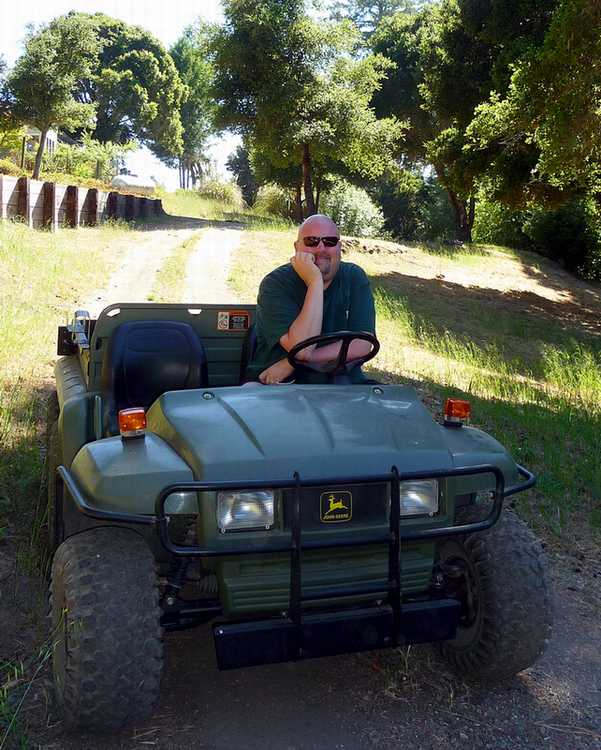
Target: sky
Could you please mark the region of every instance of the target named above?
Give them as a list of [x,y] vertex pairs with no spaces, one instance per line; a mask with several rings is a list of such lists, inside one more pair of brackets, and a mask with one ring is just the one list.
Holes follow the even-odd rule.
[[[92,13],[101,12],[130,23],[142,26],[161,40],[166,47],[170,47],[182,33],[183,29],[200,16],[206,21],[214,22],[222,19],[219,0],[23,0],[0,0],[0,53],[11,66],[23,50],[22,43],[28,23],[38,25],[73,10]],[[152,175],[165,184],[168,189],[177,188],[177,172],[166,167],[146,149],[141,149],[128,157],[128,165],[131,171],[146,179]],[[234,150],[239,141],[238,137],[226,135],[218,140],[211,149],[211,155],[221,173],[226,174],[224,163],[228,155]]]

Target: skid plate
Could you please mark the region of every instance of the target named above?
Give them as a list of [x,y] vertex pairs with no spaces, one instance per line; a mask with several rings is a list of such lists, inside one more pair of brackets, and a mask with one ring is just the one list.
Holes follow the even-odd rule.
[[[390,647],[398,643],[393,634],[393,612],[389,605],[359,609],[305,614],[300,628],[287,618],[275,618],[267,620],[237,623],[216,624],[213,629],[218,666],[222,670],[250,666]],[[429,642],[454,638],[459,617],[459,604],[456,600],[447,599],[406,604],[401,608],[400,641],[407,643]]]

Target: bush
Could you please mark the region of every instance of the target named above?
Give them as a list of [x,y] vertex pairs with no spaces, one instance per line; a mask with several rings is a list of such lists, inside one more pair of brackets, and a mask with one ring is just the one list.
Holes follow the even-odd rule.
[[216,178],[212,178],[205,181],[198,190],[198,194],[202,197],[218,201],[234,209],[241,210],[246,207],[240,189],[236,184]]
[[381,206],[384,218],[384,229],[395,238],[403,240],[442,240],[454,237],[455,231],[454,217],[446,192],[441,186],[435,176],[424,177],[422,173],[399,169],[382,177],[375,185],[371,191],[377,203]]
[[569,270],[577,273],[585,278],[601,280],[601,215],[598,207],[592,198],[586,198],[571,201],[558,209],[550,210],[539,206],[531,209],[523,227],[525,233],[531,241],[535,249],[548,257],[560,262]]
[[272,183],[260,187],[258,191],[256,200],[253,209],[257,214],[265,214],[290,219],[294,218],[294,199],[291,191]]
[[339,178],[322,197],[320,205],[320,212],[329,215],[336,223],[342,233],[363,237],[378,236],[382,234],[384,221],[381,210],[375,205],[366,191],[351,184],[345,180]]
[[74,144],[58,143],[53,154],[44,154],[43,173],[60,173],[67,174],[84,179],[97,179],[109,182],[125,162],[125,157],[127,153],[137,149],[137,145],[132,141],[125,144],[120,144],[111,142],[101,143],[95,140],[88,135],[84,135],[81,144]]
[[27,173],[19,168],[14,162],[8,159],[0,159],[0,174],[4,174],[14,176],[26,176]]
[[499,202],[490,200],[481,194],[477,197],[475,217],[472,233],[474,242],[494,244],[520,248],[528,246],[529,238],[524,234],[523,227],[526,216],[525,211],[518,211]]

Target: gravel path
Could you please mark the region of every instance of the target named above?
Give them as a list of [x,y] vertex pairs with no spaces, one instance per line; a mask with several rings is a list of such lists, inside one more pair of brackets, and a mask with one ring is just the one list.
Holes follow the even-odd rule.
[[117,302],[135,302],[146,301],[153,287],[156,274],[174,249],[196,232],[198,228],[156,228],[140,234],[134,239],[127,238],[123,241],[123,257],[118,267],[111,276],[106,287],[81,304],[82,308],[88,310],[92,318],[97,318],[101,310],[108,305]]
[[238,229],[212,227],[203,231],[196,248],[188,263],[186,288],[184,302],[196,301],[207,304],[216,303],[231,303],[239,301],[227,283],[232,256],[239,246],[241,241],[242,231]]

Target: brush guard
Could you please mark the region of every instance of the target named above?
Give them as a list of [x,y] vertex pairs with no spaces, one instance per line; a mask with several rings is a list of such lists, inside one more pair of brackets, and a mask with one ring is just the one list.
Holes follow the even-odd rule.
[[[280,616],[257,621],[216,623],[213,627],[218,666],[225,669],[396,646],[400,644],[447,640],[455,637],[460,615],[460,603],[455,599],[443,597],[403,603],[401,541],[433,539],[483,531],[494,525],[500,516],[504,498],[532,487],[537,478],[518,464],[517,469],[524,481],[505,489],[503,472],[492,464],[433,472],[410,472],[402,474],[393,466],[390,473],[367,478],[327,477],[303,481],[297,472],[291,480],[231,482],[189,482],[170,485],[162,490],[156,500],[154,516],[97,510],[88,504],[70,473],[64,466],[59,467],[57,480],[64,483],[79,510],[90,517],[117,522],[156,525],[162,546],[176,557],[216,557],[288,552],[291,556],[289,609]],[[177,492],[209,492],[266,488],[294,490],[288,496],[291,534],[289,540],[276,539],[250,547],[222,544],[213,548],[177,545],[169,537],[169,517],[165,512],[165,504],[170,495]],[[391,491],[390,521],[387,533],[352,535],[342,532],[334,540],[303,540],[301,522],[301,489],[305,487],[332,486],[380,482],[390,483]],[[487,473],[495,475],[492,508],[484,520],[463,525],[416,529],[403,527],[401,515],[400,482],[404,480],[438,479]],[[388,584],[386,593],[378,582],[351,587],[327,586],[302,595],[302,551],[311,549],[362,546],[371,544],[388,544]],[[308,602],[370,594],[383,601],[379,605],[324,611],[307,611],[302,606]]]

